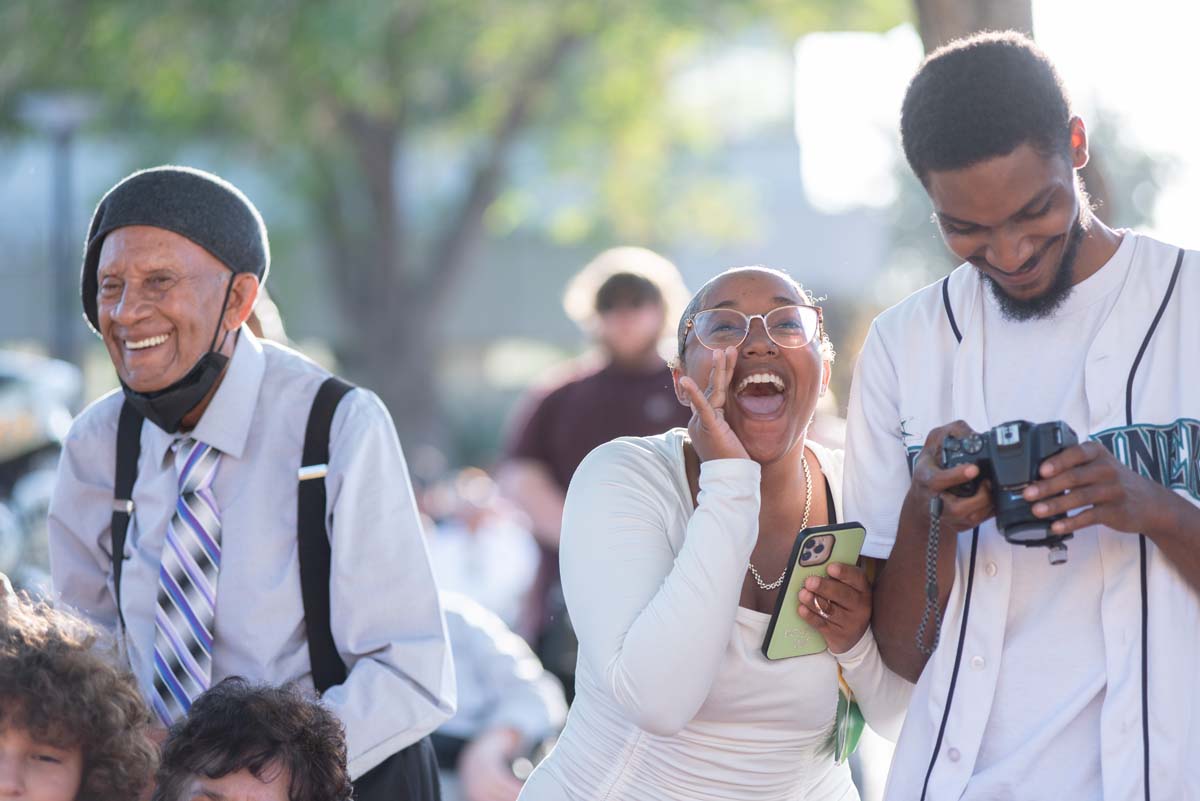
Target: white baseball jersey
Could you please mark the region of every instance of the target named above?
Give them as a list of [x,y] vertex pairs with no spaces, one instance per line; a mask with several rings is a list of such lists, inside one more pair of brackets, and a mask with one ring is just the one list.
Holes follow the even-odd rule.
[[[1099,619],[1079,623],[1101,627],[1105,662],[1099,737],[1101,781],[1104,799],[1200,799],[1200,696],[1195,687],[1200,671],[1200,598],[1152,542],[1134,535],[1093,527],[1100,558],[1091,560],[1100,591]],[[986,289],[976,269],[965,263],[944,280],[922,289],[875,319],[858,361],[850,400],[844,493],[848,519],[860,520],[869,532],[863,554],[887,558],[894,543],[900,508],[911,482],[911,465],[931,429],[960,418],[980,432],[1006,420],[989,419],[985,400],[983,318]],[[1200,256],[1134,233],[1133,253],[1110,310],[1086,352],[1082,379],[1087,401],[1086,420],[1074,424],[1080,438],[1097,440],[1130,467],[1200,505]],[[959,799],[968,793],[994,707],[1010,715],[1025,699],[996,694],[1001,669],[1037,672],[1044,665],[1002,663],[1012,610],[1014,549],[989,521],[977,531],[959,534],[954,582],[941,628],[941,641],[918,682],[896,752],[886,797],[900,801]],[[1034,776],[1013,776],[1010,786],[994,798],[1037,799],[1045,797]],[[1026,616],[1021,625],[1038,625],[1039,618]]]

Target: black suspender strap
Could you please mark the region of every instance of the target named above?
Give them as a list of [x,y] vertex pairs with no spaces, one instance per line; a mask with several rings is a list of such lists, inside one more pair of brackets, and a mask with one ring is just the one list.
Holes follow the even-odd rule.
[[[1149,719],[1148,678],[1148,569],[1146,537],[1139,533],[1141,596],[1141,620],[1142,628],[1141,651],[1142,687],[1141,698],[1143,723],[1142,728],[1144,799],[1150,801],[1150,734]],[[1169,302],[1173,294],[1181,268],[1185,252],[1181,247],[1167,289],[1136,356],[1128,376],[1126,391],[1126,426],[1133,426],[1133,387],[1138,368]]]
[[961,343],[962,339],[962,335],[957,325],[956,321],[950,301],[948,285],[950,277],[948,274],[943,280],[941,288],[943,303],[947,319],[958,342]]
[[334,643],[330,622],[330,586],[331,552],[326,525],[326,493],[325,480],[329,455],[329,443],[332,422],[338,403],[354,386],[332,375],[320,386],[312,405],[306,429],[302,460],[298,476],[298,548],[305,623],[315,688],[321,693],[345,680],[347,671]]
[[119,622],[124,631],[125,625],[121,602],[121,581],[128,526],[134,510],[132,494],[138,471],[138,462],[140,455],[140,437],[144,418],[126,401],[122,406],[118,421],[117,435],[114,496],[110,529],[111,539],[111,554],[115,598]]

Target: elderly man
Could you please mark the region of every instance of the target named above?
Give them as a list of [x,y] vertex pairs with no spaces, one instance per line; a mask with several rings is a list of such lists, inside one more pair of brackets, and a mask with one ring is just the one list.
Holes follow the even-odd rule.
[[49,530],[54,585],[61,598],[100,624],[120,629],[132,669],[164,727],[176,722],[203,691],[230,674],[269,684],[297,680],[315,687],[345,725],[357,799],[437,797],[435,767],[426,736],[454,712],[454,678],[446,632],[404,461],[391,418],[374,394],[333,380],[321,368],[286,348],[258,340],[244,325],[269,269],[267,233],[257,210],[239,190],[216,176],[188,168],[164,167],[132,174],[101,200],[90,225],[82,273],[82,298],[86,318],[104,341],[122,386],[81,412],[66,439],[50,513]]

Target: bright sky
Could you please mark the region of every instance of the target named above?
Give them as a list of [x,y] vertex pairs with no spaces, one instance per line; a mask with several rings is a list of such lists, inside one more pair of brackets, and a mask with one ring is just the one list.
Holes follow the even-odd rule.
[[1176,166],[1156,203],[1152,232],[1173,244],[1200,248],[1200,217],[1195,199],[1200,196],[1200,105],[1195,83],[1200,76],[1200,50],[1195,37],[1200,24],[1200,3],[1176,0],[1088,0],[1084,5],[1058,0],[1035,1],[1035,35],[1057,65],[1084,119],[1099,104],[1120,114],[1133,142],[1176,160]]
[[[1089,0],[1085,4],[1063,0],[1035,0],[1035,35],[1057,65],[1079,113],[1087,120],[1098,106],[1118,115],[1128,143],[1174,159],[1175,165],[1156,203],[1151,232],[1175,244],[1200,248],[1200,214],[1193,198],[1200,197],[1200,100],[1194,88],[1200,73],[1200,49],[1194,34],[1200,27],[1200,4],[1175,0]],[[895,198],[894,161],[899,155],[896,130],[900,97],[922,54],[915,32],[906,25],[882,36],[856,33],[813,34],[798,42],[795,55],[795,124],[801,152],[800,167],[808,197],[817,207],[832,213],[863,205],[885,206]]]

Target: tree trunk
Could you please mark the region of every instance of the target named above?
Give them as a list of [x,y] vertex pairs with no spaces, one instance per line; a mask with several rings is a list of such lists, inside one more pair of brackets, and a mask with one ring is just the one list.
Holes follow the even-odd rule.
[[436,331],[437,317],[430,306],[417,299],[395,304],[378,303],[364,309],[352,325],[354,334],[339,354],[347,376],[375,391],[385,403],[392,416],[405,451],[411,457],[422,445],[445,446],[446,428],[440,409],[437,384],[437,359],[441,337]]
[[[472,266],[474,252],[482,239],[484,214],[505,181],[505,169],[514,141],[528,123],[538,94],[559,73],[566,58],[581,41],[580,34],[565,29],[534,59],[509,99],[508,107],[488,136],[463,197],[438,237],[425,270],[417,269],[407,233],[406,211],[395,173],[404,166],[404,120],[378,119],[347,110],[339,114],[340,129],[353,154],[354,165],[315,164],[321,189],[317,206],[347,333],[337,351],[347,377],[376,391],[392,413],[404,445],[411,451],[421,445],[445,446],[447,426],[439,405],[437,358],[444,344],[439,313],[450,299],[453,286]],[[367,227],[354,218],[359,211],[366,212]]]
[[928,53],[953,40],[979,31],[1015,29],[1033,35],[1032,0],[914,0],[918,21],[918,26],[925,52]]

